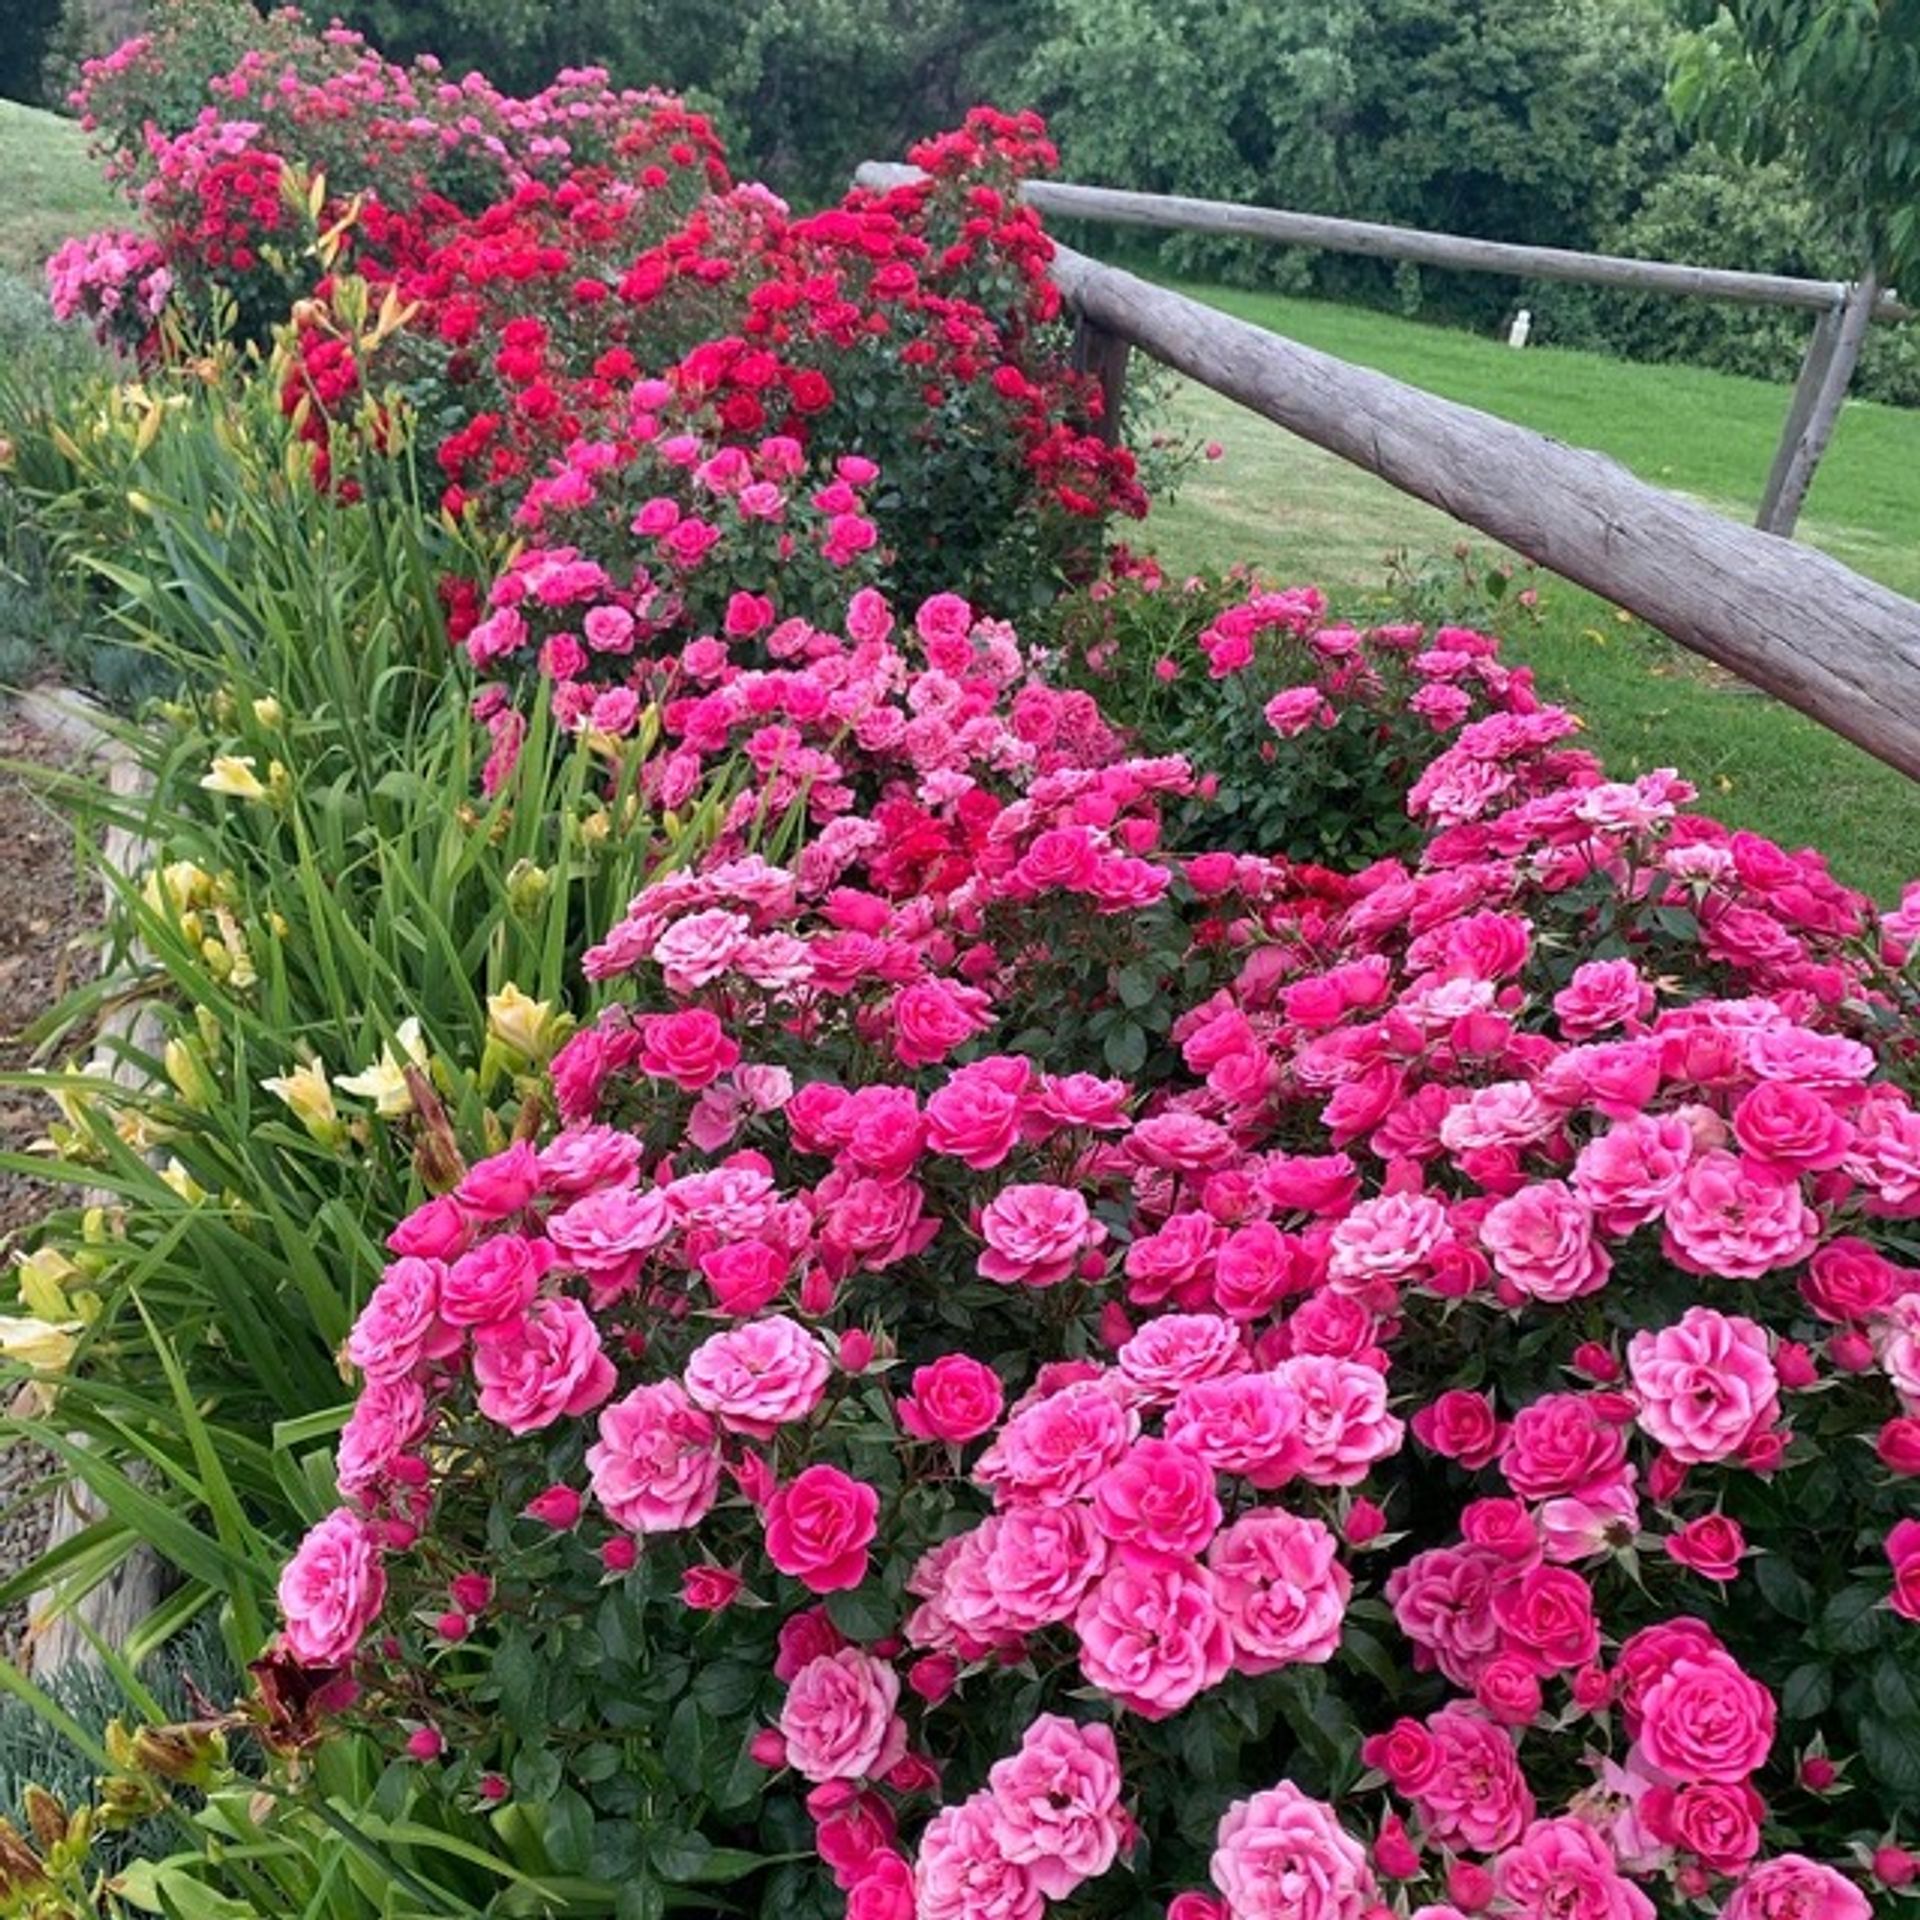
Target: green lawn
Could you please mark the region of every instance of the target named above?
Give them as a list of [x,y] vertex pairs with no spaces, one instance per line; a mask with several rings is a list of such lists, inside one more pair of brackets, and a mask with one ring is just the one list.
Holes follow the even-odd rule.
[[[1673,764],[1697,782],[1721,817],[1794,845],[1819,845],[1844,877],[1887,898],[1920,870],[1920,788],[1819,727],[1685,653],[1571,584],[1541,575],[1539,617],[1503,621],[1513,654],[1534,663],[1544,688],[1585,715],[1596,747],[1620,771]],[[1788,400],[1787,388],[1697,369],[1640,365],[1567,350],[1527,349],[1356,308],[1212,288],[1190,289],[1213,305],[1313,346],[1615,458],[1641,477],[1749,520],[1764,480]],[[1180,382],[1170,404],[1184,430],[1224,447],[1224,458],[1196,469],[1172,505],[1149,520],[1149,544],[1181,572],[1251,559],[1271,573],[1317,581],[1353,603],[1382,589],[1390,556],[1428,557],[1482,537],[1369,475],[1199,388]],[[1856,401],[1847,407],[1801,523],[1802,537],[1900,591],[1920,598],[1920,413]]]
[[0,181],[5,181],[5,203],[0,205],[0,268],[36,277],[45,258],[67,236],[104,226],[126,224],[130,217],[126,204],[107,187],[86,150],[86,136],[74,120],[0,100]]

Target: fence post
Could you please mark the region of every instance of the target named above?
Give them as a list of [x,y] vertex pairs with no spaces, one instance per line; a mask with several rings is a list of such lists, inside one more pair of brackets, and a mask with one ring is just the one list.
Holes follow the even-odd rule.
[[1879,290],[1878,278],[1870,268],[1849,292],[1843,305],[1822,312],[1808,347],[1756,522],[1760,529],[1786,538],[1792,535],[1819,462],[1828,446],[1860,355]]
[[1128,341],[1110,333],[1082,314],[1077,318],[1072,347],[1072,364],[1075,371],[1092,376],[1099,384],[1102,397],[1102,413],[1096,429],[1099,438],[1108,446],[1119,444],[1130,348]]

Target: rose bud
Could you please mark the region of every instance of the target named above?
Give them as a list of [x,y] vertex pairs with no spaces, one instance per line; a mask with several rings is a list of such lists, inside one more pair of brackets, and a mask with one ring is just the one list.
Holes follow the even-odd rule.
[[1599,1384],[1608,1385],[1618,1381],[1622,1375],[1621,1361],[1601,1342],[1588,1341],[1576,1348],[1569,1361],[1570,1369]]
[[405,1744],[405,1750],[411,1758],[421,1761],[430,1761],[439,1757],[444,1750],[445,1743],[442,1735],[432,1727],[423,1726],[411,1732]]
[[1876,1453],[1881,1462],[1892,1472],[1903,1475],[1920,1475],[1920,1416],[1906,1415],[1890,1419],[1880,1430],[1876,1439]]
[[505,1778],[497,1773],[486,1773],[478,1781],[478,1791],[482,1798],[490,1802],[497,1803],[503,1802],[508,1798],[510,1791],[509,1783]]
[[786,1765],[786,1742],[777,1729],[765,1728],[755,1733],[749,1743],[748,1750],[751,1758],[758,1764],[769,1769],[777,1769]]
[[1838,1770],[1832,1760],[1822,1753],[1809,1753],[1802,1758],[1798,1772],[1799,1783],[1810,1792],[1822,1795],[1833,1786],[1838,1777]]
[[457,1605],[469,1614],[481,1612],[489,1605],[493,1594],[493,1581],[487,1576],[475,1572],[456,1576],[450,1584],[451,1597]]
[[465,1639],[470,1629],[470,1621],[466,1615],[456,1610],[450,1610],[440,1615],[435,1623],[435,1631],[443,1639],[450,1642],[458,1642]]
[[851,1328],[841,1335],[838,1345],[838,1358],[841,1369],[852,1376],[864,1373],[874,1358],[874,1343],[870,1335],[860,1328]]
[[1491,1871],[1475,1862],[1459,1859],[1450,1863],[1447,1874],[1447,1891],[1450,1899],[1468,1913],[1477,1913],[1488,1907],[1494,1898],[1495,1886]]
[[1817,1364],[1811,1349],[1801,1342],[1782,1340],[1776,1346],[1773,1357],[1776,1372],[1782,1386],[1792,1390],[1803,1390],[1815,1385],[1819,1377]]
[[1877,1880],[1884,1886],[1895,1889],[1903,1889],[1913,1884],[1920,1875],[1920,1860],[1904,1848],[1890,1843],[1878,1847],[1872,1855],[1872,1870]]
[[1377,1539],[1386,1529],[1386,1517],[1381,1508],[1369,1499],[1363,1497],[1353,1500],[1343,1526],[1343,1536],[1349,1546],[1362,1547]]
[[598,1552],[602,1565],[609,1574],[624,1574],[636,1564],[638,1556],[637,1542],[629,1535],[617,1534],[605,1541]]
[[525,1515],[559,1532],[569,1531],[577,1524],[583,1505],[581,1495],[575,1490],[563,1484],[555,1484],[534,1498],[524,1510]]
[[907,1671],[907,1685],[918,1697],[930,1705],[937,1705],[949,1695],[957,1681],[959,1664],[952,1655],[927,1655],[914,1663]]
[[690,1566],[683,1574],[681,1592],[683,1603],[691,1609],[699,1611],[720,1611],[731,1605],[743,1589],[743,1577],[738,1570],[709,1564]]
[[1406,1880],[1418,1876],[1422,1870],[1419,1851],[1399,1815],[1390,1813],[1383,1819],[1373,1847],[1374,1861],[1379,1870],[1391,1879]]

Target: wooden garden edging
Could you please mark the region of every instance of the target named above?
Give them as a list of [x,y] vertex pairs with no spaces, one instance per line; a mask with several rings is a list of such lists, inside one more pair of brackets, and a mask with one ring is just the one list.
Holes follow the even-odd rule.
[[[1915,779],[1920,779],[1920,606],[1823,555],[1647,485],[1610,460],[1312,349],[1061,246],[1052,276],[1092,337],[1081,356],[1115,392],[1117,357],[1128,345],[1497,539],[1518,553],[1632,611],[1679,642],[1747,679]],[[902,169],[867,167],[859,175],[867,184],[894,184]]]
[[[1855,283],[1713,268],[1530,245],[1228,202],[1051,181],[1028,181],[1020,189],[1024,202],[1048,216],[1168,231],[1253,239],[1460,271],[1554,280],[1635,292],[1705,298],[1814,311],[1818,317],[1806,350],[1783,432],[1755,522],[1766,531],[1791,535],[1820,457],[1831,437],[1870,325],[1914,319],[1916,310],[1882,289],[1871,272]],[[917,179],[917,168],[870,162],[855,175],[860,184],[883,188]]]

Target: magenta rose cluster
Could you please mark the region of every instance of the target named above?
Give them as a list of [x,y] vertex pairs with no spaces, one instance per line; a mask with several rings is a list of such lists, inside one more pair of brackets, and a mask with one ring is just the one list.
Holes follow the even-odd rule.
[[[1421,853],[1342,875],[1272,856],[1164,851],[1161,808],[1196,795],[1195,773],[1068,716],[1009,630],[940,599],[907,621],[863,590],[837,633],[790,627],[781,666],[726,665],[705,691],[665,701],[655,769],[691,754],[696,785],[743,726],[789,736],[746,754],[771,783],[805,751],[805,843],[782,865],[751,849],[743,809],[706,862],[650,884],[586,960],[604,1005],[552,1062],[556,1131],[481,1158],[404,1221],[347,1350],[364,1383],[338,1452],[342,1506],[301,1544],[281,1588],[291,1653],[352,1681],[375,1720],[434,1729],[442,1764],[496,1796],[525,1738],[483,1705],[500,1648],[601,1607],[638,1606],[685,1663],[745,1663],[712,1736],[754,1770],[725,1837],[770,1845],[792,1808],[858,1920],[1023,1920],[1125,1872],[1181,1919],[1614,1919],[1706,1909],[1736,1920],[1865,1920],[1895,1836],[1849,1822],[1840,1787],[1898,1773],[1837,1670],[1810,1710],[1791,1677],[1828,1644],[1910,1671],[1920,1604],[1920,1273],[1906,1251],[1920,1208],[1920,1122],[1902,1044],[1918,903],[1878,916],[1820,863],[1700,817],[1672,772],[1612,782],[1550,706],[1432,720],[1433,750],[1407,796]],[[1146,997],[1166,1012],[1133,1070],[1115,1072],[1101,1038]],[[1185,1727],[1230,1746],[1227,1777],[1181,1787]],[[1348,1732],[1317,1748],[1297,1715],[1337,1699]],[[595,1737],[656,1740],[638,1707]]]

